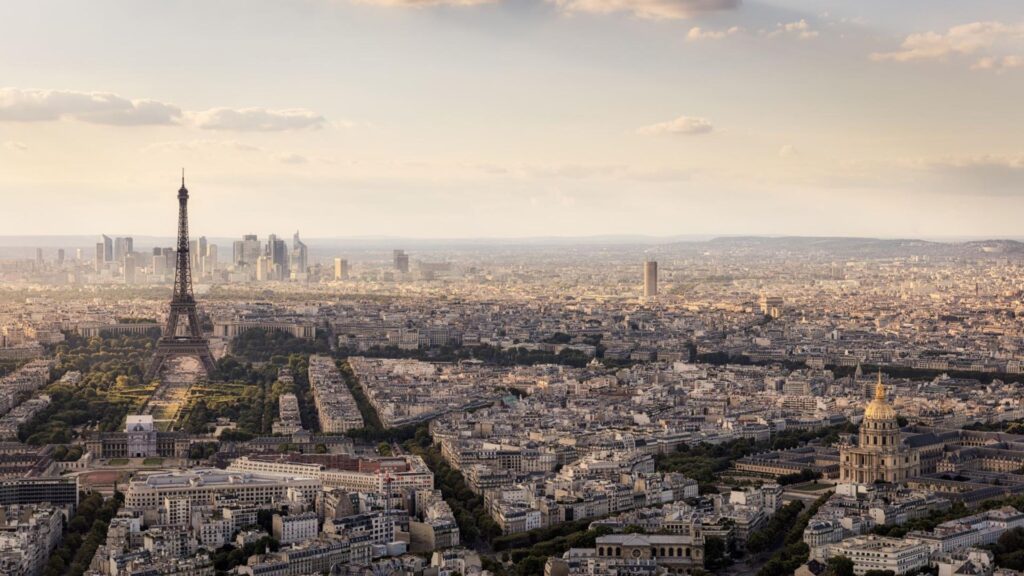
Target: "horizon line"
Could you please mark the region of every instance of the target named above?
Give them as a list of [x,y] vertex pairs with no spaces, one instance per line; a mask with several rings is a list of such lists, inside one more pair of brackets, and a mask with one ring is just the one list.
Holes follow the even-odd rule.
[[[730,239],[803,240],[866,240],[889,241],[914,241],[938,243],[983,242],[1024,242],[1024,236],[942,235],[923,235],[919,236],[903,235],[842,235],[743,233],[659,235],[625,233],[618,234],[502,236],[436,236],[370,235],[346,236],[307,236],[302,239],[310,241],[394,241],[431,242],[460,242],[483,241],[498,242],[521,241],[590,241],[601,240],[663,242],[692,242],[696,243]],[[155,239],[175,239],[174,235],[161,235],[106,232],[102,233],[56,234],[0,234],[0,242],[7,240],[53,239],[79,239],[104,236]],[[242,235],[202,234],[193,238],[241,239]],[[279,236],[275,231],[261,235],[265,238],[273,234]]]

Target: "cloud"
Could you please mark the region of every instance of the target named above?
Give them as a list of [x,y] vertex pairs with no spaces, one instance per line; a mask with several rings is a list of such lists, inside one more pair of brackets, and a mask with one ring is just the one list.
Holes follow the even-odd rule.
[[[784,36],[805,40],[816,38],[821,34],[804,19],[792,22],[779,22],[775,28],[761,29],[756,30],[756,35],[763,38],[774,38]],[[743,28],[736,26],[720,30],[706,29],[696,26],[690,29],[687,35],[687,41],[719,40],[746,33]]]
[[3,147],[9,150],[17,151],[19,152],[28,150],[28,146],[22,142],[14,141],[3,141]]
[[1010,25],[995,21],[969,23],[951,27],[945,32],[928,32],[911,34],[904,39],[899,50],[887,52],[875,52],[870,55],[871,59],[877,61],[908,62],[920,60],[945,60],[952,56],[961,55],[982,55],[973,67],[981,69],[989,69],[1005,67],[1017,67],[1024,63],[1020,56],[999,54],[999,52],[1014,51],[1024,49],[1024,24]]
[[327,124],[326,119],[322,116],[308,110],[300,109],[273,110],[262,108],[245,108],[241,109],[221,108],[217,108],[193,114],[193,122],[198,128],[214,130],[253,131],[265,132],[322,128]]
[[547,0],[568,14],[581,13],[602,14],[625,13],[641,18],[660,20],[687,19],[706,13],[734,9],[740,6],[742,0]]
[[462,7],[483,5],[496,3],[500,0],[353,0],[359,4],[363,4],[376,5],[390,7],[410,7],[415,8],[441,6],[451,6]]
[[1001,57],[987,56],[979,58],[971,67],[971,69],[978,70],[995,70],[1000,71],[1024,67],[1024,56],[1009,55]]
[[693,135],[706,134],[713,131],[713,125],[709,120],[697,117],[680,116],[676,119],[643,127],[637,130],[638,133],[644,135]]
[[112,126],[189,125],[204,129],[238,131],[261,131],[265,132],[322,128],[330,125],[324,117],[311,111],[303,109],[274,110],[262,108],[217,108],[196,112],[185,112],[178,106],[153,100],[127,98],[113,93],[9,88],[0,88],[0,122],[45,122],[67,120]]
[[710,40],[719,40],[737,34],[743,30],[736,26],[721,30],[712,30],[704,29],[695,26],[690,29],[687,35],[687,40],[691,41]]
[[802,39],[811,39],[819,36],[819,32],[812,29],[810,25],[805,19],[786,23],[778,23],[775,29],[770,31],[761,31],[769,37],[775,37],[785,35],[793,36]]
[[299,165],[308,163],[308,158],[304,156],[297,154],[283,154],[278,157],[278,159],[281,163],[293,165]]
[[790,144],[782,145],[777,153],[780,158],[791,158],[797,156],[798,152],[794,146]]
[[949,191],[961,194],[987,196],[1024,196],[1024,155],[975,155],[973,156],[951,157],[919,162],[918,167],[923,169],[931,178],[926,179],[925,184],[931,188]]
[[9,88],[0,88],[0,121],[27,122],[38,122],[68,119],[97,124],[125,126],[178,124],[182,116],[182,110],[176,106],[152,100],[131,100],[112,93],[96,92],[83,92],[64,90],[44,90]]

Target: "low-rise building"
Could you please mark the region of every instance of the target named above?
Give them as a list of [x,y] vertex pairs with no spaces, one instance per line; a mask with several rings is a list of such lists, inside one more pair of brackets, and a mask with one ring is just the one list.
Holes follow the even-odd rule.
[[847,539],[827,547],[827,557],[844,556],[854,563],[854,571],[857,576],[862,576],[870,571],[891,571],[898,576],[910,573],[929,564],[930,550],[928,545],[916,539],[905,539],[891,538],[874,535],[865,535]]
[[300,514],[290,515],[274,514],[272,521],[272,535],[280,544],[285,545],[302,542],[316,538],[319,528],[319,517],[314,511]]

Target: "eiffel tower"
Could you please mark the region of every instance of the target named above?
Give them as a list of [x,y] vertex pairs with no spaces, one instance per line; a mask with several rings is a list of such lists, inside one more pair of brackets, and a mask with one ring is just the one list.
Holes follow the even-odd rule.
[[[179,208],[178,233],[174,289],[167,321],[162,335],[157,344],[155,352],[145,376],[145,381],[150,381],[159,376],[161,369],[169,359],[180,357],[195,357],[201,362],[208,375],[213,373],[216,367],[207,339],[203,337],[198,318],[196,302],[193,291],[190,262],[190,248],[187,213],[188,191],[185,186],[183,170],[181,187],[178,192]],[[183,321],[187,322],[187,326],[179,336],[179,327]]]

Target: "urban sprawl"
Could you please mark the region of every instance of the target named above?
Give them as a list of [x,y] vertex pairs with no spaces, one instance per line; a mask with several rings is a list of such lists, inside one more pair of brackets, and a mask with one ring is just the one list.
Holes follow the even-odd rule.
[[155,242],[103,236],[93,245],[4,251],[0,267],[0,573],[34,576],[169,576],[438,575],[652,576],[666,574],[1007,576],[1024,570],[1024,245],[1008,241],[949,243],[869,239],[727,238],[697,242],[428,243],[401,250],[376,242],[303,241],[296,232],[290,242],[276,236]]

